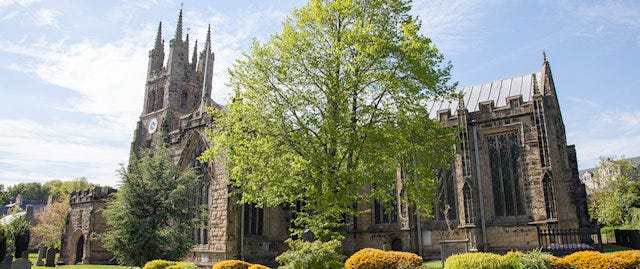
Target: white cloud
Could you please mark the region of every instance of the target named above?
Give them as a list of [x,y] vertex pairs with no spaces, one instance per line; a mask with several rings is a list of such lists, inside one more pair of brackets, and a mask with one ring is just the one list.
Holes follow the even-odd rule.
[[1,183],[6,185],[33,180],[45,181],[55,179],[71,179],[87,175],[91,181],[103,184],[114,186],[117,180],[114,171],[119,167],[119,162],[125,162],[128,155],[128,149],[117,145],[119,141],[126,141],[130,140],[130,133],[126,136],[121,128],[98,121],[94,124],[84,125],[66,122],[58,122],[38,123],[30,120],[0,119],[0,126],[3,126],[3,131],[0,135],[0,175]]
[[606,1],[595,5],[587,6],[583,6],[576,9],[577,15],[585,17],[609,22],[634,28],[640,28],[640,5],[637,1]]
[[414,2],[413,13],[417,15],[423,24],[423,30],[427,36],[431,38],[439,49],[447,54],[457,54],[463,51],[467,52],[481,43],[485,31],[479,27],[481,21],[494,3],[474,0],[470,1],[466,0],[457,0],[453,1],[443,0],[436,1],[418,1]]
[[44,9],[44,8],[36,11],[33,15],[33,20],[35,25],[40,26],[51,26],[57,28],[58,28],[58,26],[56,16],[60,14],[59,12],[52,9]]
[[23,6],[24,7],[28,6],[33,3],[42,1],[40,0],[0,0],[0,8],[8,6],[17,5]]
[[581,169],[593,167],[596,165],[600,156],[621,156],[634,157],[640,155],[640,110],[634,111],[617,109],[608,111],[596,112],[588,119],[588,123],[582,126],[579,130],[567,133],[568,140],[576,144]]

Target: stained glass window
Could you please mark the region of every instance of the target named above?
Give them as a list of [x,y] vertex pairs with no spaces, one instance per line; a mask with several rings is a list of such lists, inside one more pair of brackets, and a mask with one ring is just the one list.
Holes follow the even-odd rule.
[[490,164],[495,216],[499,217],[504,216],[514,216],[526,214],[523,204],[521,185],[520,181],[519,164],[523,161],[522,153],[517,132],[500,134],[488,137],[487,142],[489,150]]

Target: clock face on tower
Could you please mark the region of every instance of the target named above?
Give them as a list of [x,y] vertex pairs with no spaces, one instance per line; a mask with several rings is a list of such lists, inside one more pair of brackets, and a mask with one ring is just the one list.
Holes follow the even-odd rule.
[[151,135],[152,134],[157,130],[158,122],[156,117],[152,118],[150,122],[149,121],[148,130]]

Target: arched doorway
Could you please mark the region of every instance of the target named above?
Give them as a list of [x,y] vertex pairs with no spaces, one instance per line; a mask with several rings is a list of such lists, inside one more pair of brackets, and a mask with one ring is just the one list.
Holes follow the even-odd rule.
[[394,251],[402,251],[402,241],[400,239],[396,238],[392,240],[391,245],[391,249]]
[[81,263],[84,255],[84,237],[82,234],[78,239],[76,246],[76,252],[74,265],[75,264]]

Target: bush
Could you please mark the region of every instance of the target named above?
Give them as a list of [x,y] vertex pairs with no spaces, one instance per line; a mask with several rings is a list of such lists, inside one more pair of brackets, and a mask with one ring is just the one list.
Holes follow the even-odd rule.
[[552,255],[542,252],[539,250],[534,250],[526,253],[518,252],[510,252],[505,255],[505,259],[509,262],[512,268],[517,269],[544,269],[551,268],[550,256]]
[[177,264],[175,263],[177,262],[163,260],[157,259],[159,260],[153,260],[146,263],[142,269],[165,269],[169,266]]
[[451,256],[446,259],[445,264],[445,269],[465,269],[469,268],[486,269],[511,269],[512,267],[507,257],[496,254],[490,253],[476,252],[478,253],[472,253],[456,254]]
[[395,251],[383,251],[378,249],[366,248],[355,253],[345,261],[345,269],[407,269],[420,268],[423,262],[422,258],[415,254],[411,253]]
[[243,261],[237,260],[226,260],[218,263],[213,266],[212,269],[248,269],[252,264]]
[[565,262],[571,265],[571,268],[578,269],[593,269],[597,268],[612,269],[625,269],[625,263],[622,259],[603,254],[599,252],[595,251],[580,251],[569,255],[563,258],[561,262]]
[[6,231],[4,227],[2,226],[0,226],[0,259],[4,260],[5,257],[7,253],[7,242]]
[[288,269],[296,269],[300,268],[313,269],[324,269],[343,268],[342,260],[345,258],[341,254],[341,241],[335,240],[324,242],[317,240],[313,242],[308,242],[300,240],[296,240],[286,239],[290,249],[275,258],[283,266],[279,268]]

